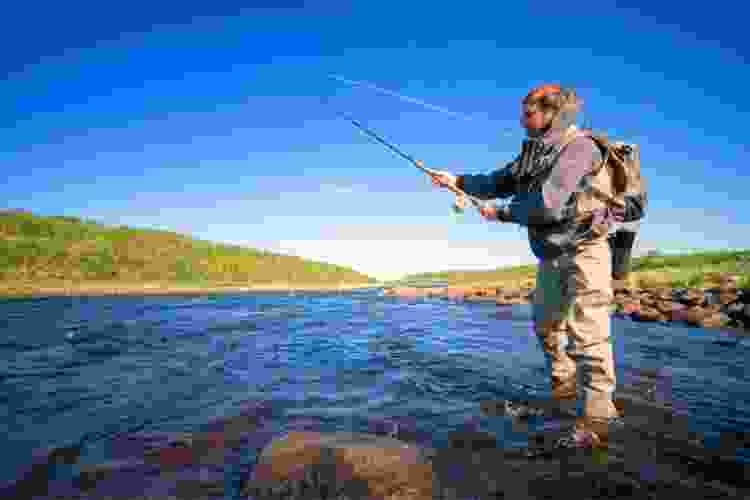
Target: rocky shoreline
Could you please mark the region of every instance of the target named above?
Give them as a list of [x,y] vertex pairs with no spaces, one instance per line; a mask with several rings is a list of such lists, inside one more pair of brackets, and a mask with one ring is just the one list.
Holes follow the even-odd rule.
[[[720,328],[750,331],[750,289],[737,287],[737,277],[730,276],[722,279],[719,286],[708,288],[670,288],[666,287],[650,288],[627,287],[617,282],[614,287],[614,298],[611,310],[615,317],[647,322],[675,323],[704,328]],[[383,295],[408,298],[434,297],[452,300],[479,301],[485,302],[492,301],[500,305],[525,304],[530,302],[533,292],[533,288],[476,287],[464,286],[460,287],[432,288],[396,287],[384,289]]]
[[[472,418],[448,435],[448,444],[435,447],[415,423],[373,419],[365,432],[322,432],[315,421],[302,417],[288,422],[283,433],[272,424],[272,405],[248,403],[240,415],[213,420],[201,430],[189,433],[143,433],[118,436],[113,443],[111,460],[97,463],[81,463],[81,445],[36,451],[34,462],[25,467],[17,480],[0,485],[1,498],[26,498],[94,500],[99,498],[213,500],[236,498],[255,500],[381,499],[386,500],[495,500],[499,498],[528,499],[559,498],[561,490],[582,499],[626,498],[659,499],[747,498],[750,493],[750,468],[732,457],[740,443],[736,440],[719,449],[704,447],[682,418],[636,397],[624,410],[631,427],[612,432],[607,449],[539,453],[558,437],[562,429],[528,434],[528,447],[506,448],[501,436],[479,430]],[[228,464],[235,464],[236,474],[227,478]]]

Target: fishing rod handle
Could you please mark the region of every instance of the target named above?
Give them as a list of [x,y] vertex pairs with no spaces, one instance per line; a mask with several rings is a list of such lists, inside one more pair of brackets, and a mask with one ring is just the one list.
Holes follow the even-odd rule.
[[[455,186],[451,185],[445,185],[448,189],[456,194],[467,198],[477,207],[483,206],[483,202],[475,197],[468,194],[462,190]],[[414,164],[419,168],[429,175],[434,178],[441,176],[438,172],[432,169],[426,168],[421,160],[414,160]]]

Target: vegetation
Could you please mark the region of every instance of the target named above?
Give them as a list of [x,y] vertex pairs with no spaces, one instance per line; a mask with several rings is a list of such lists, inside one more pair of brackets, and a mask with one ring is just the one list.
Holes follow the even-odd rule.
[[[742,288],[750,288],[750,250],[724,250],[722,251],[699,251],[675,255],[666,255],[656,252],[651,252],[646,256],[634,258],[631,267],[630,284],[641,288],[662,287],[707,288],[719,286],[722,275],[734,275],[738,277],[738,286]],[[536,265],[524,265],[485,271],[453,271],[408,275],[404,280],[435,280],[446,281],[453,286],[496,286],[520,288],[534,286]]]
[[655,286],[665,286],[691,288],[708,288],[720,285],[721,275],[734,275],[738,277],[738,287],[750,287],[750,250],[723,250],[721,251],[699,251],[675,255],[652,255],[634,259],[633,270],[634,277],[638,285],[643,288]]
[[40,216],[24,211],[0,211],[0,282],[5,290],[20,283],[152,283],[210,286],[232,285],[245,286],[285,282],[290,284],[323,285],[376,283],[376,280],[346,267],[232,245],[213,243],[166,231],[108,226],[74,217],[56,216]]

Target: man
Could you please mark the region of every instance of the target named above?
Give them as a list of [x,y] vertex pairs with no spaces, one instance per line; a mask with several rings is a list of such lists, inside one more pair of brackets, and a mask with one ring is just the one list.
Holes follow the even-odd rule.
[[[518,157],[508,165],[488,175],[455,175],[441,171],[432,179],[435,186],[455,187],[481,199],[512,198],[511,204],[503,207],[483,207],[481,215],[491,221],[511,222],[528,227],[531,250],[539,261],[533,304],[534,329],[545,355],[551,379],[553,398],[573,404],[579,402],[582,412],[570,436],[560,440],[558,446],[595,446],[605,444],[610,424],[622,423],[612,400],[616,381],[610,331],[609,306],[613,298],[611,278],[612,264],[607,232],[614,215],[591,192],[593,168],[602,162],[602,153],[597,145],[574,125],[579,101],[573,89],[565,89],[556,84],[546,84],[532,89],[522,101],[521,124],[526,130],[527,138]],[[600,188],[603,180],[597,176],[596,185]],[[609,175],[602,168],[599,175]]]

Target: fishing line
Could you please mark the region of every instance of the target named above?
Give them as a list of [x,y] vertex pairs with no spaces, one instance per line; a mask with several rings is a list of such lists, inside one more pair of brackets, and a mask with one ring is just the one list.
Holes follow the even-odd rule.
[[367,81],[356,81],[345,78],[339,75],[332,74],[328,77],[350,85],[367,87],[380,93],[395,97],[403,101],[419,105],[427,109],[439,112],[449,116],[460,118],[467,120],[475,120],[473,116],[463,113],[452,111],[444,107],[431,104],[419,99],[385,89]]
[[[343,83],[354,86],[365,87],[380,93],[394,97],[402,101],[418,105],[426,109],[439,112],[445,115],[469,121],[474,121],[477,117],[461,112],[452,111],[444,107],[428,103],[424,100],[409,96],[383,88],[367,81],[361,80],[352,80],[336,74],[329,74],[328,77]],[[508,136],[515,133],[515,129],[508,127],[498,129],[502,136]]]

